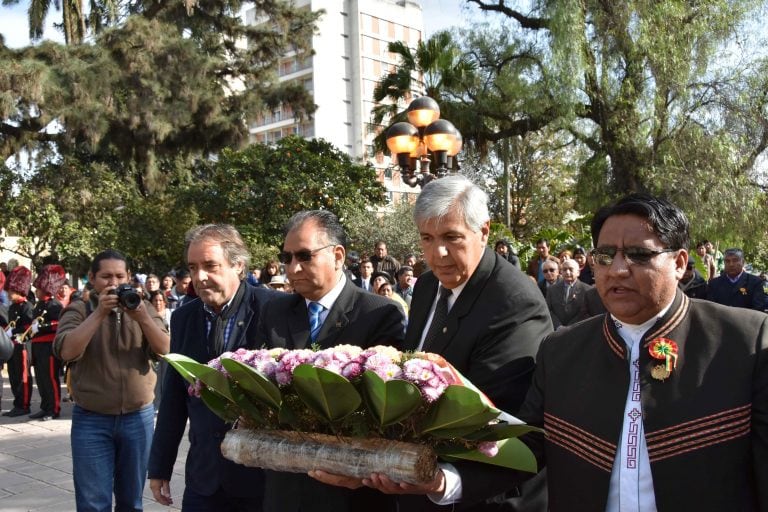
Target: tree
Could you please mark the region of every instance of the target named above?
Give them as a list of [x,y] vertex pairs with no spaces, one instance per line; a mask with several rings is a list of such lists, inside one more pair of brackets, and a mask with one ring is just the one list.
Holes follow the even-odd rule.
[[331,210],[343,220],[349,213],[368,207],[384,204],[384,191],[372,167],[359,164],[324,140],[287,137],[272,145],[254,144],[240,151],[224,150],[216,161],[202,161],[194,168],[194,180],[184,195],[184,203],[197,212],[201,222],[227,222],[238,227],[245,238],[275,246],[282,245],[282,226],[295,213],[302,210],[319,209]]
[[[593,152],[593,158],[586,165],[586,177],[594,191],[602,192],[599,198],[641,190],[655,190],[654,179],[657,173],[669,173],[668,162],[680,156],[673,153],[683,141],[703,149],[709,142],[694,135],[703,127],[706,135],[728,111],[724,85],[731,83],[741,72],[727,67],[719,56],[758,3],[715,0],[693,3],[677,0],[614,3],[589,0],[585,2],[542,0],[536,2],[528,15],[509,6],[503,1],[467,0],[484,11],[501,13],[509,19],[521,40],[546,42],[537,47],[542,74],[531,78],[545,85],[548,94],[542,98],[561,105],[558,121],[577,139]],[[749,171],[755,155],[763,152],[768,144],[766,125],[760,122],[758,135],[736,167],[742,173]],[[757,97],[765,97],[766,83],[755,83]],[[758,117],[766,119],[764,110]]]
[[248,141],[247,120],[263,109],[289,103],[298,117],[315,110],[309,94],[298,83],[279,83],[275,74],[278,61],[290,48],[299,59],[307,56],[317,14],[276,0],[258,1],[256,13],[267,21],[259,25],[245,26],[237,15],[241,2],[222,0],[202,3],[139,2],[131,5],[126,21],[97,35],[92,44],[64,46],[49,42],[15,51],[0,45],[0,150],[1,158],[28,153],[37,163],[84,151],[107,162],[117,155],[143,195],[162,188],[170,178],[164,175],[179,159],[189,162],[218,153],[223,147],[240,147]]
[[360,209],[351,211],[344,219],[344,223],[351,241],[349,249],[358,251],[362,255],[372,256],[376,241],[383,240],[387,245],[388,253],[402,262],[401,258],[408,254],[421,254],[418,232],[413,220],[413,204],[405,202],[394,206],[391,211],[382,212],[369,209]]

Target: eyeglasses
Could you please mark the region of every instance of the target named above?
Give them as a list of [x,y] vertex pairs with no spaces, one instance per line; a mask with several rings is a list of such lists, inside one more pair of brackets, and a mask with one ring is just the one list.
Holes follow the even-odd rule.
[[639,265],[647,265],[654,257],[664,253],[668,253],[677,251],[677,249],[670,249],[654,250],[642,247],[626,247],[622,248],[612,247],[601,247],[591,250],[595,263],[602,266],[610,266],[618,252],[622,252],[628,265],[634,264]]
[[278,254],[278,258],[281,263],[286,264],[290,264],[295,256],[297,262],[303,263],[310,262],[314,254],[324,249],[335,246],[335,244],[331,244],[312,250],[302,250],[294,252],[286,251],[282,251]]
[[557,272],[557,269],[543,269],[543,273],[553,273]]

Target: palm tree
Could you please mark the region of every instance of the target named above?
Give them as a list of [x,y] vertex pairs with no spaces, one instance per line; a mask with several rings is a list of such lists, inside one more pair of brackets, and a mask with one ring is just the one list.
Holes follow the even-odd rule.
[[[86,16],[83,7],[83,0],[62,0],[61,2],[54,0],[53,5],[57,11],[61,11],[62,19],[61,23],[56,25],[63,33],[66,45],[74,45],[82,43],[89,31],[94,34],[99,32],[105,27],[113,23],[117,18],[119,0],[89,0],[89,12]],[[51,0],[30,0],[28,10],[29,36],[32,41],[40,40],[44,35],[45,22],[52,4]],[[2,0],[2,6],[10,6],[19,4],[21,0]]]

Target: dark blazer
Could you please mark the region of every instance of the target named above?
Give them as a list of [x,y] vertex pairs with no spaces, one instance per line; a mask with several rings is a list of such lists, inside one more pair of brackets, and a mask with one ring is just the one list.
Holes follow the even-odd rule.
[[[532,280],[490,249],[486,249],[479,264],[449,312],[447,319],[447,331],[439,335],[432,345],[423,349],[441,355],[481,390],[501,409],[516,415],[529,387],[534,369],[534,359],[540,343],[552,330],[549,312],[539,290]],[[405,344],[405,349],[415,349],[419,343],[438,290],[438,280],[431,271],[420,276],[415,286]],[[533,501],[526,495],[527,504],[507,502],[488,505],[488,510],[546,510],[546,491],[541,489]],[[401,511],[451,510],[434,505],[424,497],[400,497]],[[494,502],[518,495],[516,490],[505,497],[496,497]],[[475,505],[471,510],[483,510],[481,505]]]
[[[647,350],[640,350],[641,403],[656,504],[659,511],[695,510],[703,512],[738,511],[768,511],[768,328],[768,316],[753,311],[725,307],[705,301],[690,299],[679,290],[668,312],[644,334],[642,347],[659,336],[676,341],[679,351],[678,363],[666,381],[653,378],[650,371],[661,362],[652,358]],[[541,344],[534,381],[520,415],[527,422],[545,427],[548,436],[525,436],[541,464],[547,463],[550,511],[604,512],[606,506],[613,463],[621,435],[629,382],[627,346],[609,315],[601,315],[556,332]],[[497,471],[469,464],[460,469],[465,500],[472,500],[512,485],[520,473]]]
[[[221,456],[220,446],[225,434],[231,427],[208,409],[201,399],[189,396],[187,382],[170,367],[165,376],[162,398],[150,454],[148,477],[170,480],[180,441],[189,418],[189,435],[190,445],[185,468],[185,484],[200,495],[213,495],[221,486],[229,496],[250,497],[260,501],[263,494],[263,470],[237,465]],[[208,345],[206,333],[206,319],[202,301],[195,298],[173,312],[171,319],[171,352],[183,354],[205,364],[216,356]],[[256,348],[258,320],[262,307],[278,293],[243,283],[246,288],[243,298],[243,304],[236,318],[227,349]]]
[[[323,349],[342,344],[348,344],[366,347],[378,345],[389,345],[400,347],[405,329],[403,316],[396,303],[384,297],[366,292],[347,280],[343,289],[327,316],[319,332],[317,342]],[[305,299],[300,294],[283,294],[268,303],[263,310],[258,342],[270,348],[302,349],[311,346],[308,312]]]
[[586,293],[592,287],[584,283],[577,279],[574,282],[569,296],[566,301],[565,295],[566,285],[562,279],[548,288],[547,292],[546,301],[552,320],[555,329],[565,325],[569,325],[579,320]]
[[[379,345],[401,346],[404,333],[404,317],[396,303],[390,299],[367,292],[347,280],[342,291],[329,312],[318,334],[317,344],[323,348],[346,344],[368,347]],[[266,494],[264,504],[264,512],[356,512],[362,510],[366,512],[391,512],[395,510],[394,499],[367,488],[355,491],[323,484],[303,474],[266,471]],[[302,349],[310,346],[310,334],[308,312],[305,299],[298,294],[282,295],[269,302],[263,309],[258,344],[264,344],[269,348]]]
[[709,282],[707,293],[707,299],[728,306],[753,309],[760,311],[765,311],[768,306],[765,293],[762,285],[762,281],[759,277],[744,271],[739,278],[736,283],[731,283],[726,274],[722,274],[718,277]]
[[581,320],[606,313],[606,309],[596,287],[594,285],[584,293],[584,299],[581,305],[581,311],[578,319]]

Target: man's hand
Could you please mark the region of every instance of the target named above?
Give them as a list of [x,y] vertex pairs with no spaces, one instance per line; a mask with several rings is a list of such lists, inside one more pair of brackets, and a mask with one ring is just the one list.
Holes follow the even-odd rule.
[[355,489],[365,486],[376,489],[385,494],[395,494],[442,495],[445,491],[445,479],[442,471],[438,470],[433,480],[424,484],[410,484],[403,482],[395,482],[384,475],[379,473],[373,473],[367,478],[362,479],[329,473],[321,470],[315,470],[308,472],[309,476],[323,483],[331,485]]
[[168,506],[173,504],[168,480],[154,479],[150,479],[150,488],[153,494],[154,499],[160,504]]

